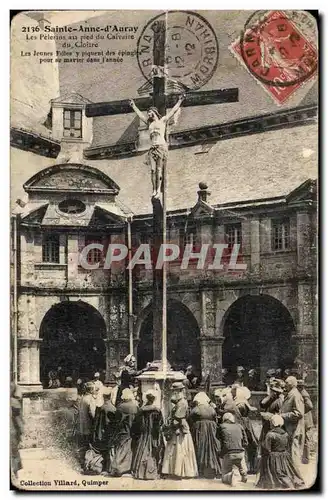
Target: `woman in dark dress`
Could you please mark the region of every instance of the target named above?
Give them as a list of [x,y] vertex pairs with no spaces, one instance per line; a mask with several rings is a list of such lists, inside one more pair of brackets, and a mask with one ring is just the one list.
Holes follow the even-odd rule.
[[269,387],[269,394],[260,402],[260,406],[261,410],[264,410],[264,413],[261,412],[262,420],[262,428],[259,440],[260,450],[260,455],[262,452],[262,448],[264,444],[265,438],[271,427],[270,420],[272,414],[280,414],[283,401],[282,393],[283,395],[283,390],[280,384],[276,381],[272,381]]
[[106,461],[108,460],[108,448],[109,444],[112,440],[115,434],[116,416],[116,409],[110,400],[106,400],[102,406],[96,408],[93,437],[92,443],[94,450],[98,453],[102,455],[104,462],[104,470],[108,470],[108,465]]
[[138,407],[134,398],[133,392],[127,388],[122,391],[121,402],[116,408],[115,431],[112,436],[109,445],[109,452],[107,458],[106,470],[109,475],[118,477],[130,472],[132,460],[132,435],[131,431],[134,420],[138,411]]
[[138,415],[135,421],[135,427],[134,431],[138,435],[138,439],[135,453],[132,462],[131,472],[134,478],[143,480],[158,479],[159,475],[159,465],[163,444],[160,430],[162,423],[162,417],[160,409],[153,404],[157,396],[150,391],[145,394],[146,400],[146,404],[142,406]]
[[210,400],[205,392],[199,392],[195,397],[193,401],[195,407],[191,410],[189,419],[191,431],[194,444],[199,476],[211,479],[221,476],[221,468],[219,458],[220,448],[220,444],[216,436],[217,429],[216,418],[216,411],[210,404]]
[[294,466],[288,448],[288,435],[282,427],[284,421],[280,415],[276,414],[270,418],[271,429],[266,435],[263,446],[263,452],[260,463],[260,474],[256,486],[263,489],[286,489],[305,488],[305,483]]

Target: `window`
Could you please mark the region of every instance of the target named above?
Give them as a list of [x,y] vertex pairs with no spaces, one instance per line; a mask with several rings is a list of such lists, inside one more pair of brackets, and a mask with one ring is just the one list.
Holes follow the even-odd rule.
[[272,250],[288,250],[290,247],[290,224],[289,219],[281,219],[279,220],[272,220]]
[[232,248],[234,246],[233,245],[237,244],[241,245],[241,233],[242,235],[241,229],[241,225],[242,224],[239,223],[235,224],[230,224],[225,226],[225,231],[226,243],[228,244],[228,248]]
[[65,200],[59,203],[58,207],[60,211],[66,214],[79,214],[84,212],[86,208],[83,202],[79,200],[73,199],[68,199],[70,200]]
[[[93,248],[88,251],[87,258],[87,260],[88,264],[93,265],[99,263],[101,263],[103,254],[101,250],[97,248]],[[87,236],[85,242],[85,246],[87,246],[91,244],[95,244],[95,243],[103,245],[103,243],[102,239],[98,238],[99,237]]]
[[150,234],[146,232],[143,232],[139,233],[139,238],[140,244],[149,244],[150,242]]
[[64,134],[63,132],[64,137],[77,138],[82,138],[82,110],[75,110],[65,109],[64,112]]
[[49,263],[59,263],[59,256],[60,252],[59,251],[60,247],[59,238],[59,234],[43,234],[42,251],[42,261]]
[[181,241],[183,245],[183,250],[187,244],[191,244],[194,246],[196,242],[196,226],[192,225],[188,225],[186,229],[185,228],[181,229],[180,237],[180,241]]

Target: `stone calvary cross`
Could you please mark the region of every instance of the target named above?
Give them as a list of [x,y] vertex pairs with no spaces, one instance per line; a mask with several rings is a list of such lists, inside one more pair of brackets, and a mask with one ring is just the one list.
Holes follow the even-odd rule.
[[[151,106],[155,106],[163,117],[166,113],[166,109],[173,107],[177,100],[179,94],[166,94],[165,57],[166,26],[164,21],[156,21],[151,27],[154,33],[153,46],[153,89],[152,96],[135,99],[136,106],[142,111],[148,110]],[[167,300],[166,296],[167,284],[167,272],[165,261],[162,269],[153,269],[153,299],[152,303],[153,321],[153,360],[161,360],[161,370],[166,374],[167,368]],[[162,200],[152,198],[153,210],[153,232],[152,247],[155,263],[162,244],[166,244],[166,190],[167,182],[166,169],[164,164],[162,183]],[[188,91],[183,102],[183,106],[194,106],[238,102],[238,88],[204,91]],[[129,100],[95,103],[86,105],[86,117],[93,117],[122,114],[133,112]],[[130,338],[130,350],[133,343]]]

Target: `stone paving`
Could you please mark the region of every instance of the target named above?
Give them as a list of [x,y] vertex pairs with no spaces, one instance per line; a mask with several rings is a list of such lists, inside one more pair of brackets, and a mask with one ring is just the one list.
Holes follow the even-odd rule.
[[[169,490],[213,490],[232,491],[230,486],[222,484],[221,480],[193,479],[176,481],[165,479],[154,481],[144,481],[136,480],[128,475],[118,478],[109,478],[101,476],[86,476],[77,471],[70,457],[65,456],[54,450],[48,449],[35,448],[21,450],[21,455],[23,467],[14,483],[19,489],[40,491],[51,490],[86,490],[101,491],[112,490],[116,491],[133,490],[151,490],[156,491]],[[302,465],[302,473],[308,487],[312,485],[316,476],[316,462],[313,458],[309,465]],[[250,475],[246,484],[238,482],[234,490],[258,490],[255,486],[256,475]],[[32,482],[39,483],[33,485]]]

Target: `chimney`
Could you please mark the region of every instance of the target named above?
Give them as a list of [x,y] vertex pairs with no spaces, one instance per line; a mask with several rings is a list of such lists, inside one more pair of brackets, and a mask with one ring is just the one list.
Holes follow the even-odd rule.
[[200,182],[199,185],[198,197],[198,201],[203,201],[207,203],[207,199],[209,195],[210,196],[211,193],[208,191],[208,187],[207,183],[203,182]]

